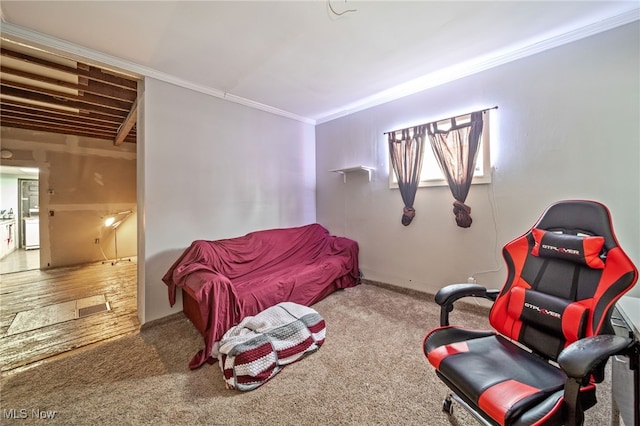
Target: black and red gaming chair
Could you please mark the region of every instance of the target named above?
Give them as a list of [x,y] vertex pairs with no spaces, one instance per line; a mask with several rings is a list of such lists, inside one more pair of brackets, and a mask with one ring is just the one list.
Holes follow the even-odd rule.
[[[591,201],[563,201],[549,206],[532,229],[504,246],[503,253],[508,272],[505,284],[501,290],[489,290],[477,284],[455,284],[442,288],[434,298],[441,307],[441,326],[427,333],[423,345],[424,352],[440,379],[453,391],[445,398],[443,410],[451,416],[453,399],[471,412],[477,420],[488,425],[581,425],[584,420],[584,411],[596,405],[595,384],[603,381],[605,365],[611,355],[627,355],[637,358],[640,344],[632,339],[613,335],[610,318],[615,302],[635,284],[638,274],[637,269],[619,246],[613,231],[609,211],[604,205]],[[449,316],[455,301],[464,297],[482,297],[493,301],[488,320],[495,330],[472,330],[449,325]]]

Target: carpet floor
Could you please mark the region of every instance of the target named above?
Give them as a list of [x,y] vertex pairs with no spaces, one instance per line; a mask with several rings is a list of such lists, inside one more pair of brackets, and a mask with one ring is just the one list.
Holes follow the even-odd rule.
[[[442,400],[447,391],[424,358],[421,347],[425,332],[439,324],[439,309],[431,297],[409,294],[374,285],[365,284],[337,292],[313,306],[327,321],[326,343],[317,351],[299,362],[288,366],[266,384],[250,392],[226,390],[218,364],[206,365],[194,371],[188,369],[188,361],[203,345],[202,337],[181,313],[155,322],[138,333],[92,347],[20,372],[5,374],[1,379],[2,424],[41,422],[41,418],[49,417],[52,424],[104,425],[171,425],[194,424],[223,425],[459,425],[476,424],[462,408],[455,406],[452,419],[442,412]],[[599,388],[599,404],[587,412],[586,425],[609,424],[610,409],[609,377]],[[486,317],[479,314],[480,309],[456,309],[452,314],[452,323],[473,327],[487,328]]]

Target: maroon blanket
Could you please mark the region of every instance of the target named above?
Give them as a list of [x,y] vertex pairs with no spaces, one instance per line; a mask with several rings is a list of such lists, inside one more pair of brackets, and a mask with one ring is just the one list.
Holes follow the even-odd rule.
[[198,352],[189,364],[192,369],[216,360],[211,358],[211,351],[215,342],[219,340],[229,328],[239,323],[245,316],[254,315],[271,306],[287,301],[309,306],[319,301],[337,289],[355,286],[358,282],[358,246],[355,241],[342,237],[330,236],[328,231],[319,224],[310,224],[303,227],[266,230],[250,233],[242,237],[213,241],[198,240],[193,242],[164,275],[163,280],[168,286],[171,307],[175,302],[176,287],[181,287],[197,301],[203,317],[206,321],[205,337],[205,349]]

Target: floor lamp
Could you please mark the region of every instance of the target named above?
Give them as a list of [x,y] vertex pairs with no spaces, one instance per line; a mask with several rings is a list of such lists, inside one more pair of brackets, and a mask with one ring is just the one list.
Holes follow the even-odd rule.
[[132,210],[128,210],[109,215],[106,219],[104,225],[113,229],[114,231],[115,257],[114,261],[110,262],[114,265],[116,264],[121,260],[126,260],[131,261],[131,259],[120,259],[118,256],[117,231],[119,226],[134,212]]

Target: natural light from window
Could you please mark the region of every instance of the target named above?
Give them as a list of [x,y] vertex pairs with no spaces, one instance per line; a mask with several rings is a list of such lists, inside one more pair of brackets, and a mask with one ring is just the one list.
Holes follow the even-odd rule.
[[[490,138],[490,111],[486,110],[483,114],[483,131],[480,139],[472,184],[482,184],[491,182],[491,178],[490,149],[491,145]],[[446,186],[447,182],[441,170],[427,137],[425,141],[424,155],[419,186],[421,187],[436,186]],[[398,188],[397,177],[389,160],[390,188]],[[447,131],[451,126],[450,118],[437,122],[438,129]],[[468,123],[471,118],[471,114],[464,114],[466,115],[456,116],[456,122],[460,124]]]

